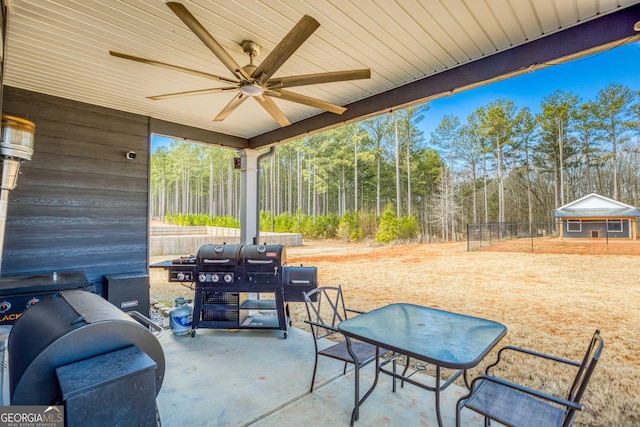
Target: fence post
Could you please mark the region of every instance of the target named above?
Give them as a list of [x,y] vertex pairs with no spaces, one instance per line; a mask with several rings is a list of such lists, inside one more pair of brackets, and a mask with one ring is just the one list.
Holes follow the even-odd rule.
[[470,234],[469,225],[467,222],[466,226],[467,236],[467,252],[471,251],[470,250]]

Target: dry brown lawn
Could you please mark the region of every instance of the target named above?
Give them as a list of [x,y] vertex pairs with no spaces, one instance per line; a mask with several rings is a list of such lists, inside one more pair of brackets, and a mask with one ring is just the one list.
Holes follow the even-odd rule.
[[[583,399],[586,411],[577,417],[576,426],[640,426],[640,338],[636,328],[640,323],[640,242],[572,242],[549,239],[536,240],[531,253],[531,241],[524,239],[497,244],[468,253],[466,243],[419,244],[383,247],[333,242],[306,242],[301,248],[288,248],[287,264],[317,266],[320,285],[342,285],[348,307],[370,310],[392,302],[408,302],[495,320],[506,325],[509,331],[499,345],[516,345],[580,361],[594,329],[601,329],[605,342],[603,355]],[[516,361],[514,368],[504,374],[536,384],[544,380],[531,373],[550,373],[544,381],[547,387],[558,388],[567,371],[540,367],[530,368],[522,361]],[[177,295],[188,297],[191,291],[177,284],[166,284],[166,271],[151,269],[151,296],[169,302]],[[292,317],[295,326],[304,327],[304,306],[299,303],[292,303]],[[496,354],[491,354],[471,375],[477,375]]]

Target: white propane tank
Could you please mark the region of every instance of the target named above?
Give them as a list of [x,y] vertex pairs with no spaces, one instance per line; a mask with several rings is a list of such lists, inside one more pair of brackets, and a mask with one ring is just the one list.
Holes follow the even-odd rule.
[[175,307],[169,311],[170,325],[171,331],[176,335],[182,335],[190,333],[193,319],[193,307],[189,304],[192,300],[186,300],[181,297],[175,299]]

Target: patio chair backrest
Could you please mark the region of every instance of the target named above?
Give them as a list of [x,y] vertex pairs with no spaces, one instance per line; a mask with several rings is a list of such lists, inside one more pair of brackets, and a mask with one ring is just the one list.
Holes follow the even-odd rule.
[[[591,340],[573,383],[570,389],[568,399],[576,403],[579,403],[585,391],[602,351],[604,343],[599,330],[596,330]],[[565,419],[565,425],[570,425],[575,415],[576,410],[569,410]]]
[[304,297],[309,321],[325,327],[311,325],[312,332],[316,340],[327,337],[335,333],[338,325],[342,321],[347,319],[347,315],[342,292],[341,287],[324,286],[316,288],[308,292],[304,293]]

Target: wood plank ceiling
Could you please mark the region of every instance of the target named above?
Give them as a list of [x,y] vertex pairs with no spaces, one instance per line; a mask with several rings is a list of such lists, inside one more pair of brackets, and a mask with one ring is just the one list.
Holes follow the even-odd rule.
[[[298,87],[291,91],[343,106],[371,97],[540,39],[548,35],[638,4],[639,0],[182,0],[184,4],[239,65],[250,62],[239,43],[250,39],[262,46],[262,52],[255,62],[260,63],[305,13],[314,17],[321,25],[282,66],[273,77],[365,68],[371,68],[371,79]],[[279,125],[254,101],[245,102],[224,121],[213,123],[212,119],[235,94],[223,93],[153,101],[148,96],[223,86],[204,78],[109,56],[111,50],[173,64],[231,78],[231,73],[161,0],[6,0],[9,14],[4,79],[6,85],[125,111],[243,138],[250,138],[279,129]],[[315,108],[277,99],[277,104],[291,122],[306,120],[324,112]]]

